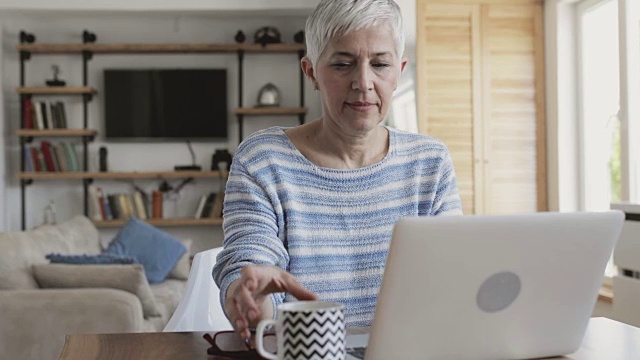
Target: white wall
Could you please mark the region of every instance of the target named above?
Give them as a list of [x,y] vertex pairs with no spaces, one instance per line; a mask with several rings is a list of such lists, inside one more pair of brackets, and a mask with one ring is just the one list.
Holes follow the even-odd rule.
[[307,11],[313,8],[318,0],[243,0],[239,1],[219,0],[184,0],[180,1],[170,0],[138,0],[134,1],[120,0],[59,0],[55,1],[43,0],[3,0],[0,4],[0,9],[53,10],[101,10],[120,11],[143,10],[174,11],[229,11],[272,10],[279,11],[300,10]]
[[[5,230],[18,230],[20,226],[20,187],[13,174],[19,171],[19,143],[14,134],[19,125],[19,96],[14,92],[19,83],[19,58],[15,47],[20,29],[24,29],[35,34],[39,43],[81,42],[80,33],[85,28],[96,33],[100,43],[143,42],[187,43],[192,42],[232,42],[236,32],[241,28],[250,38],[258,27],[274,24],[281,32],[285,42],[292,42],[294,33],[304,28],[304,17],[243,17],[157,14],[152,15],[113,13],[90,16],[58,12],[14,15],[0,19],[4,56],[0,57],[2,64],[2,92],[0,128],[4,130],[0,149],[7,157],[0,159],[0,174],[7,159],[7,170],[1,181],[6,181],[6,202],[2,207],[7,210]],[[210,166],[211,156],[216,148],[229,148],[232,152],[237,145],[237,122],[231,111],[237,104],[237,57],[232,54],[218,55],[206,54],[202,55],[95,55],[89,64],[89,83],[98,89],[99,95],[89,104],[89,126],[103,133],[102,70],[108,68],[226,68],[228,72],[229,141],[221,143],[193,143],[198,162],[207,170]],[[100,134],[89,147],[89,170],[98,170],[97,151],[102,144],[108,147],[110,171],[154,171],[171,170],[175,164],[188,164],[192,161],[185,143],[107,143]],[[254,104],[259,88],[270,80],[281,89],[283,106],[297,106],[299,99],[298,59],[295,54],[247,55],[245,59],[245,106]],[[51,200],[56,203],[58,222],[83,212],[81,181],[37,181],[27,189],[27,223],[29,228],[42,222],[44,206]],[[82,84],[82,63],[79,55],[34,55],[27,64],[26,85],[43,84],[44,80],[51,77],[50,64],[60,64],[62,78],[70,85]],[[219,190],[219,182],[215,179],[198,179],[194,185],[187,185],[175,202],[164,203],[166,216],[190,216],[195,209],[197,200],[202,193]],[[209,244],[198,243],[199,248],[209,248],[218,244],[221,238],[220,228],[205,227],[197,230],[183,229],[169,229],[179,235],[214,241]],[[273,125],[293,126],[297,124],[297,117],[245,119],[245,136],[259,129]],[[71,126],[81,127],[82,105],[79,96],[65,99]],[[306,83],[306,103],[310,110],[307,119],[317,118],[320,114],[319,98]],[[125,182],[101,181],[96,183],[108,192],[130,191],[131,185]],[[147,190],[156,189],[158,182],[137,180],[136,184]],[[0,197],[4,187],[0,185]]]
[[[100,12],[151,12],[179,13],[208,12],[265,16],[266,15],[299,15],[303,16],[309,14],[320,0],[242,0],[238,1],[224,0],[138,0],[134,1],[120,0],[93,0],[89,1],[77,0],[59,0],[55,1],[43,0],[1,0],[0,5],[0,12],[8,13],[37,11],[60,10],[91,13]],[[407,44],[414,46],[416,35],[416,0],[396,0],[403,13],[405,24]]]

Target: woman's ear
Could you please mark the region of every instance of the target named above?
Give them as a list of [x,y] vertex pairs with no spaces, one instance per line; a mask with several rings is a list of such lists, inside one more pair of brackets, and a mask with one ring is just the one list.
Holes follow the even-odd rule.
[[306,56],[301,59],[301,66],[302,70],[306,77],[310,79],[314,86],[314,88],[318,86],[317,80],[315,76],[315,71],[312,64],[310,59]]
[[401,63],[401,72],[403,72],[408,62],[408,59],[406,58],[402,58]]

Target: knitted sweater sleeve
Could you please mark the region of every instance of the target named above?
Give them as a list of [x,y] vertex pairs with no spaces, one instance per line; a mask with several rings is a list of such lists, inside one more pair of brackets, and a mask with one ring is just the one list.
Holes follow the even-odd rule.
[[431,213],[431,216],[448,215],[462,215],[461,202],[458,190],[454,166],[448,150],[445,145],[443,160],[442,159],[438,173],[436,193]]
[[[234,159],[225,190],[223,232],[224,230],[224,250],[220,252],[213,270],[213,277],[220,290],[220,300],[224,310],[225,298],[229,285],[240,277],[240,272],[243,267],[249,265],[275,265],[286,271],[289,263],[289,256],[282,241],[279,237],[277,215],[270,197],[267,191],[238,159]],[[283,301],[284,294],[279,293],[272,296],[274,307]]]

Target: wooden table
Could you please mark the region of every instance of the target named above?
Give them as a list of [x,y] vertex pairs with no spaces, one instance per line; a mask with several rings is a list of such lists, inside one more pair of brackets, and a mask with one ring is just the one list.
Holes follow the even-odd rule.
[[[59,360],[185,360],[222,360],[227,358],[208,356],[206,352],[209,345],[202,337],[202,332],[187,333],[145,333],[111,334],[67,335],[64,347],[60,356]],[[581,348],[576,353],[556,359],[588,360],[629,360],[640,359],[640,329],[605,318],[592,318]]]

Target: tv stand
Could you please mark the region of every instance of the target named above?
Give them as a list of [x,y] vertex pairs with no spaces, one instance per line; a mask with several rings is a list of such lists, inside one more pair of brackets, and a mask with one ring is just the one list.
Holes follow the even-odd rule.
[[175,171],[200,171],[202,170],[201,166],[197,165],[176,165],[174,168]]

